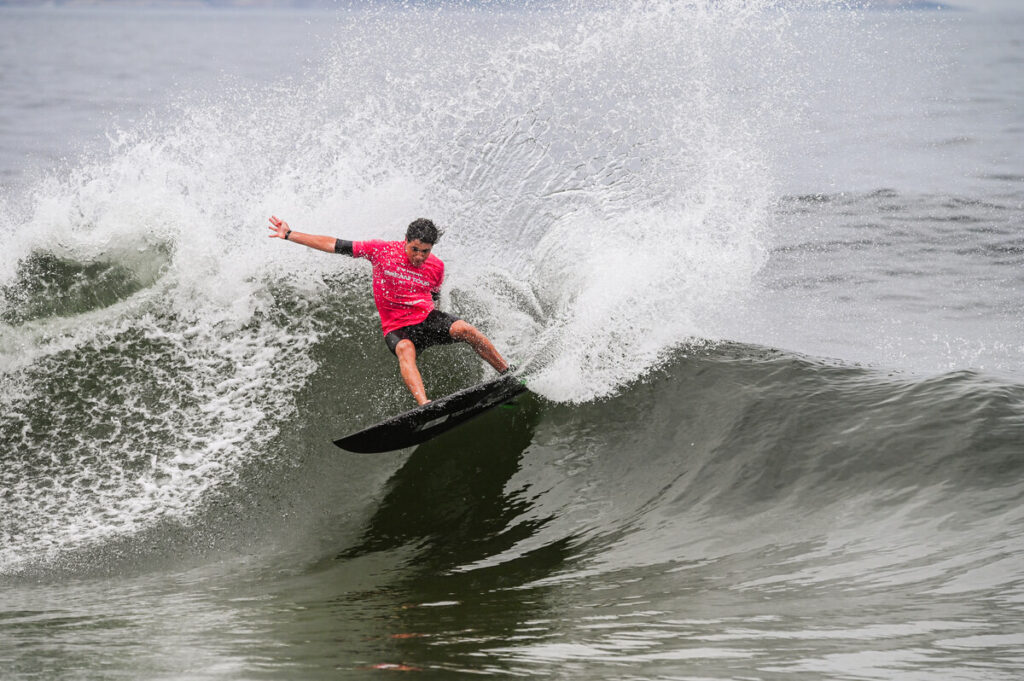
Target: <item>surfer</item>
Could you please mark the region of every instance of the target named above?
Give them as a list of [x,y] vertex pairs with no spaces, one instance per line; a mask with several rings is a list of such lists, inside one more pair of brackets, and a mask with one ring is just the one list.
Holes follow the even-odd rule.
[[350,241],[327,236],[307,234],[291,230],[286,222],[273,215],[270,219],[270,238],[279,238],[323,251],[367,259],[371,262],[374,300],[380,317],[385,342],[390,351],[397,357],[402,378],[419,405],[429,402],[416,361],[418,353],[431,346],[465,341],[499,373],[508,372],[509,366],[486,336],[466,321],[436,309],[444,276],[444,263],[430,252],[442,234],[430,219],[416,219],[408,226],[404,241]]

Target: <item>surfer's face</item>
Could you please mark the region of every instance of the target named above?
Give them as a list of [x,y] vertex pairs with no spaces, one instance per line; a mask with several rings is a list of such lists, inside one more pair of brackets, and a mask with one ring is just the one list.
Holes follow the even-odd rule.
[[429,256],[433,245],[417,239],[405,242],[405,252],[410,263],[415,267],[421,267]]

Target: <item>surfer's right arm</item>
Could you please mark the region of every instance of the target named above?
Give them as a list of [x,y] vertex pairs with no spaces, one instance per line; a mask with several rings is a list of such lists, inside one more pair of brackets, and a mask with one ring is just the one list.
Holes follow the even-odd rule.
[[307,234],[291,230],[287,223],[275,216],[271,216],[269,229],[271,230],[270,238],[279,238],[327,252],[353,255],[353,242],[328,236]]

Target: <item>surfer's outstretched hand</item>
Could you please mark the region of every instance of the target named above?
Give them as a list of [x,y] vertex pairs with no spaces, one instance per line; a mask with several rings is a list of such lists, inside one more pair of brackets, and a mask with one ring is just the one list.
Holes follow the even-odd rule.
[[285,238],[286,234],[290,231],[288,224],[275,216],[271,216],[269,220],[271,224],[267,227],[274,233],[268,234],[269,238]]

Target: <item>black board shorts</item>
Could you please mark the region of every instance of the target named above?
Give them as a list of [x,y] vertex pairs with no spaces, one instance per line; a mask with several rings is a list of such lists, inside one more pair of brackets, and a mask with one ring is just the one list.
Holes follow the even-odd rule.
[[461,318],[433,309],[423,321],[417,324],[399,328],[386,334],[384,339],[390,351],[395,354],[398,343],[405,338],[412,341],[418,353],[431,346],[450,344],[456,342],[450,335],[450,327]]

